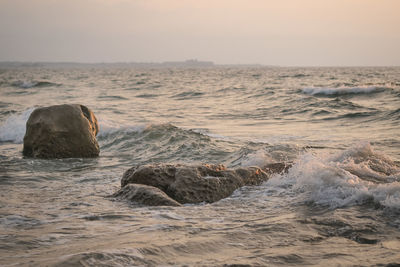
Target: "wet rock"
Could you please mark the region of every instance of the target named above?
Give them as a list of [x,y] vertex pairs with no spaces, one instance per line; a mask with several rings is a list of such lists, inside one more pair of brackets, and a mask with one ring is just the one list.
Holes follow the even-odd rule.
[[209,164],[196,166],[177,165],[165,164],[156,164],[154,165],[146,165],[132,168],[125,172],[121,181],[122,188],[128,184],[143,184],[159,188],[170,197],[180,203],[195,203],[206,202],[211,203],[230,196],[234,191],[240,187],[247,185],[258,185],[269,179],[269,174],[257,167],[250,167],[231,170],[226,169],[224,165],[213,165]]
[[93,112],[83,105],[73,104],[66,104],[40,108],[35,109],[30,116],[26,125],[26,132],[24,138],[24,142],[23,155],[28,157],[47,158],[91,157],[97,157],[100,152],[96,137],[99,130],[97,120]]
[[151,206],[180,206],[181,204],[172,199],[162,191],[156,187],[139,184],[128,184],[122,188],[112,196],[124,199],[141,204]]

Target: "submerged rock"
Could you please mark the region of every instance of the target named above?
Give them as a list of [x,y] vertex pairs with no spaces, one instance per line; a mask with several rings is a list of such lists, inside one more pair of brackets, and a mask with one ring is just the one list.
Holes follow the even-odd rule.
[[96,117],[86,106],[75,104],[65,104],[35,109],[30,116],[26,125],[26,132],[24,138],[24,142],[23,155],[30,157],[47,158],[91,157],[95,157],[99,155],[100,150],[96,138],[99,129]]
[[131,184],[142,184],[159,188],[173,199],[182,204],[187,203],[195,203],[206,202],[211,203],[230,196],[234,191],[240,187],[247,185],[258,185],[267,180],[270,175],[257,167],[250,167],[231,170],[226,169],[224,165],[211,165],[211,164],[196,166],[192,166],[164,164],[157,164],[153,165],[147,165],[131,168],[125,172],[121,181],[122,187]]
[[181,204],[172,199],[162,191],[156,187],[139,184],[128,184],[122,188],[112,196],[115,197],[122,198],[140,204],[152,206],[180,206]]

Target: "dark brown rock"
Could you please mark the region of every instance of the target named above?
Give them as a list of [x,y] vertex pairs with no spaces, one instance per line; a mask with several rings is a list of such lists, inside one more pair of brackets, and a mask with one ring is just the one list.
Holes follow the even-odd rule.
[[214,202],[231,195],[237,188],[247,185],[258,185],[269,179],[269,175],[258,167],[239,168],[235,170],[228,170],[222,165],[207,165],[193,166],[160,164],[155,165],[146,165],[138,167],[134,167],[125,172],[121,181],[122,188],[128,184],[143,184],[156,187],[162,190],[170,197],[180,203],[187,203]]
[[49,158],[89,157],[94,157],[98,156],[100,152],[96,137],[99,130],[97,120],[93,113],[86,106],[75,104],[67,105],[59,105],[35,109],[30,116],[26,125],[26,132],[24,138],[24,143],[23,154],[28,157]]
[[117,192],[113,196],[131,201],[136,203],[145,205],[150,206],[180,206],[180,204],[171,198],[162,191],[156,187],[139,184],[128,184],[122,188]]

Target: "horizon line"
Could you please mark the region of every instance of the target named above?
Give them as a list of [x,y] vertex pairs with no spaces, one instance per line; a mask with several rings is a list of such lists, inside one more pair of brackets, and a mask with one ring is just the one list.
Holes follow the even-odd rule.
[[253,63],[215,63],[214,61],[193,59],[189,59],[187,60],[175,60],[163,61],[159,62],[153,61],[142,62],[138,61],[103,61],[89,62],[67,61],[40,61],[18,60],[0,60],[0,64],[64,64],[87,65],[114,65],[118,64],[125,65],[133,64],[144,65],[158,65],[165,66],[170,65],[177,64],[177,66],[184,66],[185,64],[188,66],[191,64],[200,66],[205,63],[209,64],[203,67],[235,66],[274,67],[334,67],[400,67],[400,63],[399,65],[277,65],[273,64]]

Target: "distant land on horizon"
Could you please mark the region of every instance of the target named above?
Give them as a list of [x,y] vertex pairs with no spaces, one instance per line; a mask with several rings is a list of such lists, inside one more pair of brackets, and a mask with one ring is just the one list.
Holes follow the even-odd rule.
[[239,63],[235,64],[218,64],[211,61],[203,61],[195,59],[191,59],[183,61],[148,62],[95,62],[87,63],[89,62],[49,61],[0,61],[0,68],[18,68],[23,67],[30,68],[34,67],[51,68],[76,68],[83,67],[81,68],[89,67],[100,68],[117,67],[124,68],[122,67],[139,68],[204,68],[219,67],[223,68],[246,67],[252,68],[279,67],[297,67],[301,68],[328,67],[358,67],[362,68],[375,67],[400,67],[395,65],[387,65],[389,66],[379,65],[374,66],[372,65],[336,65],[324,65],[318,66],[298,65],[278,65],[252,64],[243,64]]
[[0,61],[0,67],[3,68],[28,67],[84,67],[88,66],[97,67],[121,67],[144,68],[197,68],[220,67],[233,67],[237,66],[254,67],[270,67],[269,65],[255,64],[216,64],[211,61],[202,61],[195,59],[189,59],[191,60],[179,61],[151,62],[101,62],[95,63],[73,62],[50,62],[42,61],[44,62],[16,61]]

